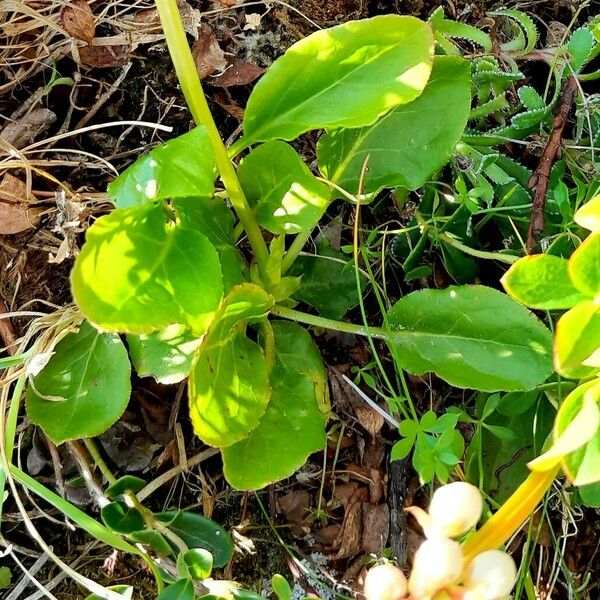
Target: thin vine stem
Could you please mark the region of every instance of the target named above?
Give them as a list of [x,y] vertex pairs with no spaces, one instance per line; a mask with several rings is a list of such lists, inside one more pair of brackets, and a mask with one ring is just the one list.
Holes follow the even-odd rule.
[[263,268],[268,258],[268,250],[259,226],[243,192],[236,172],[216,125],[207,102],[186,37],[176,0],[156,0],[156,4],[172,61],[184,95],[195,122],[206,127],[215,155],[216,165],[232,205],[246,232],[250,244],[259,266]]

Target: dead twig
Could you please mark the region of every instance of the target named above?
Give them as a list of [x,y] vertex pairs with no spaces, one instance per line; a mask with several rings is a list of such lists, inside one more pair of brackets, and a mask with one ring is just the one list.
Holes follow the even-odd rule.
[[553,123],[553,127],[538,166],[529,182],[529,188],[534,190],[531,219],[527,240],[527,251],[531,254],[534,249],[537,236],[543,231],[545,222],[544,214],[547,192],[551,170],[555,160],[560,156],[562,139],[565,127],[578,86],[574,75],[570,75],[565,82]]

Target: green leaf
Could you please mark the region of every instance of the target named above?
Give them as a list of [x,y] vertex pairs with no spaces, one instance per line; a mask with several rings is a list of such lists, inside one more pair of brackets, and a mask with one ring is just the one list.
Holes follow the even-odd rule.
[[105,494],[108,498],[114,498],[127,492],[131,492],[136,493],[145,487],[146,483],[145,479],[130,475],[124,475],[106,489]]
[[233,543],[228,533],[219,525],[210,519],[187,511],[171,512],[156,513],[155,517],[165,522],[170,530],[177,535],[191,548],[202,548],[212,553],[214,568],[224,567],[231,559],[233,552]]
[[272,587],[275,594],[279,600],[291,600],[292,596],[292,589],[287,580],[283,576],[279,574],[274,574],[271,580]]
[[580,496],[581,500],[586,506],[596,508],[600,508],[600,483],[593,483],[595,484],[590,484],[579,487],[578,491]]
[[600,233],[592,233],[572,255],[569,261],[569,274],[572,281],[576,288],[584,294],[592,298],[600,294]]
[[[118,594],[123,597],[123,600],[131,600],[133,597],[134,588],[129,585],[122,584],[116,585],[105,588]],[[96,594],[92,594],[87,596],[85,600],[104,600],[104,596],[100,596]]]
[[118,210],[99,218],[87,232],[85,245],[76,260],[71,276],[73,296],[79,307],[90,320],[105,329],[133,333],[148,333],[174,323],[186,324],[197,335],[204,333],[222,297],[222,278],[218,255],[214,247],[202,233],[188,229],[172,221],[161,203]]
[[194,586],[191,580],[187,579],[180,579],[166,588],[157,596],[156,600],[194,600],[195,596]]
[[12,578],[12,574],[9,568],[5,566],[0,566],[0,589],[4,589],[9,587],[11,583]]
[[583,378],[593,374],[594,368],[581,365],[600,347],[600,306],[591,300],[580,303],[562,316],[557,323],[554,344],[554,359],[556,370],[566,377],[575,378]]
[[118,533],[128,534],[144,528],[144,520],[141,514],[137,509],[129,507],[120,502],[112,502],[101,509],[101,517],[106,526]]
[[569,276],[568,269],[568,261],[563,258],[546,254],[523,257],[511,266],[501,280],[506,291],[515,299],[525,305],[532,308],[547,310],[571,308],[586,298],[574,286]]
[[230,484],[239,489],[258,489],[291,475],[304,463],[308,455],[324,448],[326,443],[325,428],[329,413],[329,404],[326,375],[320,354],[308,332],[297,324],[285,321],[274,321],[272,325],[275,341],[275,361],[270,374],[272,396],[265,413],[258,425],[247,438],[223,450],[224,473]]
[[413,447],[414,443],[414,438],[405,438],[398,441],[392,446],[390,458],[390,461],[401,460],[407,457]]
[[238,169],[238,175],[243,189],[260,225],[276,234],[286,233],[293,234],[313,228],[322,216],[329,204],[331,195],[328,187],[314,176],[301,158],[291,146],[281,141],[272,141],[259,146],[242,159]]
[[[384,116],[374,125],[358,129],[344,129],[328,133],[319,140],[317,153],[322,174],[352,194],[376,192],[381,189],[399,186],[412,190],[420,187],[449,160],[453,149],[465,129],[471,105],[470,70],[468,61],[458,57],[435,57],[431,79],[420,96],[408,104],[404,104]],[[445,112],[443,119],[435,116],[441,111]],[[363,175],[365,162],[369,168]],[[452,106],[451,112],[444,109],[448,106]],[[359,190],[362,179],[363,188]]]
[[290,140],[311,129],[342,127],[358,127],[370,124],[391,109],[416,98],[422,91],[430,75],[433,52],[433,38],[429,24],[408,16],[385,15],[359,21],[353,21],[314,33],[293,45],[283,56],[276,60],[255,87],[248,101],[243,122],[244,129],[243,148],[258,141],[266,141],[279,138]]
[[[324,317],[339,320],[352,308],[358,304],[359,298],[357,287],[355,268],[346,255],[339,251],[332,250],[327,243],[321,243],[318,248],[318,254],[308,256],[304,255],[298,257],[289,271],[290,275],[301,276],[300,286],[294,293],[294,298],[302,301],[316,309]],[[368,284],[362,272],[359,276],[363,287]],[[332,282],[334,282],[334,289],[332,292]]]
[[586,27],[582,27],[575,30],[572,34],[567,45],[567,50],[570,57],[570,64],[573,71],[577,72],[584,66],[590,57],[592,49],[595,43],[594,37],[591,31]]
[[69,334],[57,344],[54,353],[42,371],[34,377],[28,388],[26,406],[28,415],[32,422],[40,426],[55,444],[74,439],[99,435],[115,423],[125,410],[131,392],[130,375],[131,368],[126,350],[118,335],[100,332],[84,321],[77,332]]
[[213,559],[212,555],[208,550],[201,548],[195,548],[187,551],[179,556],[178,563],[182,563],[192,579],[201,580],[210,576],[213,564]]
[[183,227],[194,229],[205,235],[215,248],[219,256],[223,278],[223,286],[226,294],[234,285],[244,282],[244,261],[237,250],[234,232],[235,216],[222,198],[182,198],[174,200],[172,204],[175,209]]
[[441,290],[428,289],[409,294],[396,303],[387,315],[387,321],[393,332],[388,342],[399,367],[419,375],[432,371],[456,387],[479,389],[485,391],[514,391],[531,389],[545,380],[552,371],[551,352],[551,334],[532,314],[500,292],[484,286],[454,286]]
[[158,531],[147,529],[134,531],[129,534],[129,536],[133,541],[141,543],[151,548],[157,553],[165,556],[169,556],[173,554],[173,550],[164,537]]
[[197,353],[195,363],[190,374],[189,391],[190,414],[195,433],[206,443],[215,446],[224,447],[242,439],[258,424],[265,411],[270,395],[267,364],[262,347],[246,336],[247,323],[256,323],[265,319],[272,304],[272,298],[258,286],[247,283],[234,287],[225,298]]
[[152,376],[161,384],[172,384],[180,382],[189,375],[195,352],[203,340],[192,334],[187,327],[177,324],[173,324],[158,332],[137,335],[133,334],[127,335],[127,342],[132,363],[140,377]]
[[117,208],[124,208],[142,205],[152,201],[190,196],[211,196],[214,192],[215,166],[213,149],[205,126],[200,125],[189,132],[160,145],[138,160],[108,185],[108,195]]

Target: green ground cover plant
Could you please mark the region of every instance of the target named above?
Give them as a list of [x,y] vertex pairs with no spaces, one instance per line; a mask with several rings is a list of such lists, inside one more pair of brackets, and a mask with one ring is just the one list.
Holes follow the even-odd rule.
[[[206,598],[253,595],[233,587],[224,593],[211,578],[212,570],[228,564],[234,547],[222,526],[190,511],[152,513],[136,496],[147,484],[137,477],[114,478],[92,441],[122,417],[130,396],[132,371],[170,385],[186,379],[190,420],[197,437],[220,452],[226,481],[239,490],[257,490],[292,475],[312,453],[326,449],[330,403],[325,365],[309,327],[349,333],[385,343],[395,369],[392,377],[378,364],[379,378],[395,377],[402,391],[390,398],[388,408],[401,418],[391,460],[410,457],[422,483],[447,482],[460,468],[466,446],[457,424],[470,423],[476,431],[467,449],[464,474],[501,508],[464,545],[465,561],[502,545],[533,511],[561,468],[585,505],[600,506],[600,388],[598,384],[600,208],[597,183],[582,169],[589,153],[562,156],[547,177],[541,221],[530,221],[532,185],[542,186],[541,177],[496,148],[508,139],[518,142],[553,123],[567,81],[585,82],[600,76],[588,67],[600,53],[600,30],[597,21],[574,31],[561,45],[540,51],[534,22],[518,10],[491,14],[502,22],[506,40],[496,49],[488,33],[447,19],[440,8],[426,21],[399,15],[380,16],[319,31],[298,42],[273,63],[251,92],[245,111],[242,136],[228,149],[222,142],[201,87],[174,0],[156,0],[172,59],[196,127],[146,153],[110,184],[107,193],[115,208],[92,223],[70,276],[74,303],[51,327],[60,334],[48,348],[41,342],[0,363],[0,368],[29,364],[16,380],[2,441],[2,486],[18,483],[63,512],[91,535],[120,550],[142,556],[155,576],[159,600],[192,600],[199,595],[194,582],[203,582]],[[12,459],[20,396],[25,391],[27,416],[56,444],[81,440],[109,483],[99,523],[27,475]],[[367,251],[384,254],[377,235],[360,244],[359,216],[387,199],[401,209],[416,189],[421,201],[405,229],[394,236],[390,252],[406,283],[431,275],[428,253],[438,253],[453,283],[445,288],[413,290],[391,303],[371,272]],[[474,391],[472,411],[455,406],[418,415],[403,374],[434,374],[455,388]],[[335,202],[347,204],[356,216],[351,257],[322,239],[313,258],[300,254]],[[519,85],[517,103],[509,102],[509,91],[524,78],[518,63],[536,53],[551,66],[552,93],[543,95],[530,85]],[[600,136],[600,120],[576,89],[576,145],[594,147]],[[509,295],[483,284],[464,285],[478,277],[480,260],[512,265],[501,281]],[[318,131],[317,170],[311,169],[292,143],[304,133]],[[478,233],[490,224],[509,241],[503,248],[478,248]],[[381,308],[377,324],[365,317],[364,296],[371,293]],[[126,586],[108,592],[83,581],[99,597],[129,597]],[[547,253],[521,257],[543,232]],[[452,173],[452,190],[436,180],[443,168]],[[287,582],[274,580],[280,599],[288,596]],[[161,556],[176,563],[175,574],[162,568]],[[468,54],[457,41],[471,42],[479,51]],[[516,456],[518,470],[504,471],[511,456]],[[554,311],[566,310],[552,331]],[[522,484],[527,463],[532,474]]]

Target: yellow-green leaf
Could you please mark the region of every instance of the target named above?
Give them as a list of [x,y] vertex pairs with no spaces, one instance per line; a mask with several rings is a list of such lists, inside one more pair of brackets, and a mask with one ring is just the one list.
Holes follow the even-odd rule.
[[569,260],[569,275],[575,287],[587,296],[593,298],[600,295],[600,233],[592,233],[583,243],[571,256]]
[[585,204],[579,208],[574,217],[575,222],[581,226],[593,232],[600,231],[600,194],[595,196]]

